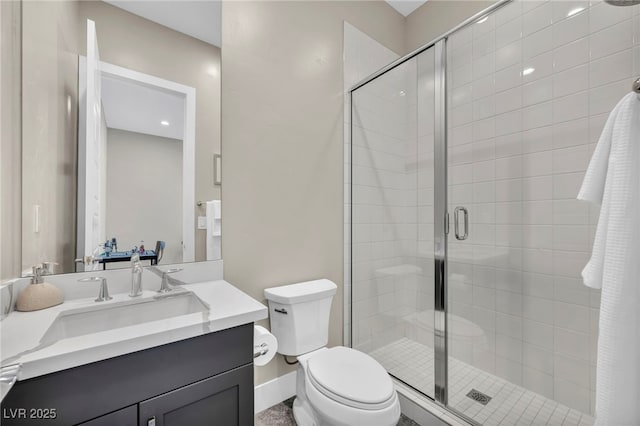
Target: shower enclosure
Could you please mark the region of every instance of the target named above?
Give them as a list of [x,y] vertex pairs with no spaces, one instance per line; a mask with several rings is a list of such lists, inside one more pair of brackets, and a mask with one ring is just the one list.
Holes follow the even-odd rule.
[[629,89],[632,76],[640,74],[640,6],[616,7],[600,1],[502,1],[431,43],[385,68],[351,89],[351,345],[373,356],[397,379],[477,424],[589,424],[593,423],[599,292],[583,286],[580,273],[589,256],[599,210],[575,199],[590,158],[609,111]]

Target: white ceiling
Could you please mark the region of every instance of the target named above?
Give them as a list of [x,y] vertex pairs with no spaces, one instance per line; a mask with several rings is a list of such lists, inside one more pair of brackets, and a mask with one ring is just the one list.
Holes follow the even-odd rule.
[[166,0],[161,1],[143,0],[103,0],[110,4],[147,19],[221,48],[221,2],[217,0]]
[[388,4],[390,4],[393,8],[406,17],[426,2],[428,0],[386,0]]
[[[134,82],[103,76],[101,81],[102,87],[102,101],[105,119],[108,128],[112,128],[176,139],[183,140],[184,110],[184,98],[155,88],[151,88]],[[160,123],[164,120],[168,121],[169,125],[165,126]]]

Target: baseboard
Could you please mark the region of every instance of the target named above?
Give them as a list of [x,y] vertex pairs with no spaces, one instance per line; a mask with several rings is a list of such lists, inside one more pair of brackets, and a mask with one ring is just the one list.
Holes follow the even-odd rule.
[[296,389],[296,371],[294,371],[259,385],[255,386],[254,397],[254,413],[258,413],[283,401],[295,395]]

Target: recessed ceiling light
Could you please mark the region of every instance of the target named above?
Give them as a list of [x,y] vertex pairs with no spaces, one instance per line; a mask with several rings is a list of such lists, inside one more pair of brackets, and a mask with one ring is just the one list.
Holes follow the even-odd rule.
[[525,76],[530,74],[534,72],[535,70],[535,68],[530,67],[528,68],[527,68],[522,71],[522,75]]
[[479,19],[476,23],[479,24],[483,23],[488,20],[488,15],[485,16]]
[[159,123],[164,126],[168,126],[171,124],[168,121],[164,120]]
[[570,17],[584,10],[584,7],[578,7],[571,10],[567,13],[567,17]]

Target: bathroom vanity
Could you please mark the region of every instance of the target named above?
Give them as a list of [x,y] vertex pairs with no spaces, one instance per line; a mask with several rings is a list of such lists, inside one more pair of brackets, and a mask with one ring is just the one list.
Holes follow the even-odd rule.
[[[21,364],[20,378],[3,400],[0,422],[4,425],[108,425],[113,426],[146,425],[171,426],[216,424],[233,425],[253,425],[253,322],[266,317],[268,312],[264,306],[223,280],[179,286],[170,297],[160,297],[154,291],[144,291],[141,298],[130,298],[124,293],[115,294],[112,301],[97,303],[87,299],[71,300],[50,309],[28,313],[14,312],[1,323],[3,365]],[[116,324],[104,326],[107,316]],[[128,324],[128,316],[137,322]]]
[[252,350],[253,328],[252,323],[241,326],[73,368],[18,382],[2,403],[2,424],[119,425],[166,425],[194,425],[207,424],[205,419],[215,419],[225,425],[249,425],[253,423],[253,367]]

